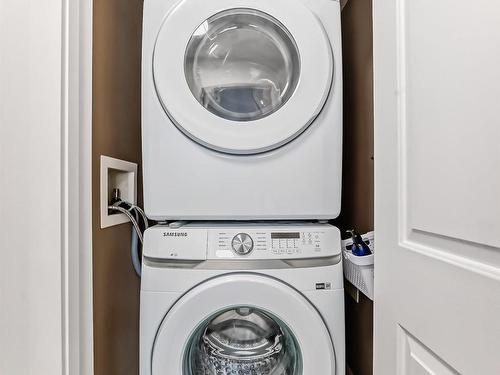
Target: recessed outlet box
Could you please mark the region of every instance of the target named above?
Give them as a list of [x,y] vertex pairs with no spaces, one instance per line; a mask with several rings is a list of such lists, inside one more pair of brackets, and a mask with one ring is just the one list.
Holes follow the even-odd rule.
[[113,197],[113,190],[116,188],[120,190],[120,197],[125,201],[135,204],[137,203],[137,174],[138,164],[113,158],[106,156],[101,156],[100,165],[100,206],[101,228],[104,228],[128,222],[128,218],[124,214],[117,212],[109,211],[108,207]]

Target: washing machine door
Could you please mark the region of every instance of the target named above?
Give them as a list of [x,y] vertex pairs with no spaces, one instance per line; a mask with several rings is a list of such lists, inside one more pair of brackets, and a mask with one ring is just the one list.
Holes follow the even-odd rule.
[[331,46],[321,23],[309,9],[299,0],[182,0],[166,15],[159,30],[154,50],[153,63],[153,76],[158,98],[166,113],[179,129],[196,142],[218,151],[236,154],[252,154],[267,151],[281,146],[301,134],[312,122],[322,109],[332,84],[334,68]]
[[335,354],[330,334],[319,313],[304,296],[289,286],[272,278],[255,274],[231,274],[212,279],[196,287],[183,296],[167,313],[158,330],[152,353],[152,375],[228,375],[237,374],[260,375],[287,375],[336,374]]

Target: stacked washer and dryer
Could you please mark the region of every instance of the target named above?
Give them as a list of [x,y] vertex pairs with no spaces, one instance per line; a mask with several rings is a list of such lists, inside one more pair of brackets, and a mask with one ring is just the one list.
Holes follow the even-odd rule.
[[340,3],[336,0],[145,0],[143,33],[142,116],[144,199],[146,215],[161,223],[145,231],[141,291],[140,344],[140,375],[343,375],[345,371],[343,280],[339,230],[327,223],[340,213],[342,149],[342,87]]

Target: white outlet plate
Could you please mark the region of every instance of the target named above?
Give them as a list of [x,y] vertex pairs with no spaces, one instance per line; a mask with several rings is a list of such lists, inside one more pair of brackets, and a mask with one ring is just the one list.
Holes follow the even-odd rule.
[[109,213],[108,207],[112,196],[112,192],[114,188],[120,189],[121,198],[126,201],[137,205],[137,174],[138,164],[101,155],[100,164],[100,206],[101,228],[104,228],[128,222],[129,220],[123,213]]

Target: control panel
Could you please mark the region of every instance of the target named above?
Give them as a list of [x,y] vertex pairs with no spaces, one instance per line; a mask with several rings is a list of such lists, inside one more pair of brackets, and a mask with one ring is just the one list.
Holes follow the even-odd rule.
[[331,249],[338,246],[332,246],[332,242],[335,238],[335,232],[330,229],[335,227],[323,228],[316,227],[314,228],[309,227],[296,230],[287,230],[283,228],[279,228],[274,231],[254,229],[241,232],[226,228],[222,230],[209,230],[208,237],[208,258],[234,258],[275,259],[285,258],[290,259],[329,256],[334,255],[326,249]]
[[195,223],[178,227],[159,225],[150,228],[145,232],[143,254],[147,257],[153,259],[199,260],[216,259],[251,259],[255,260],[280,259],[301,259],[336,256],[341,253],[341,242],[339,229],[328,224],[309,223],[301,224],[289,224],[273,225],[257,223],[253,225],[245,224],[228,223],[224,225]]

